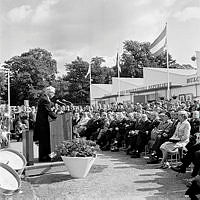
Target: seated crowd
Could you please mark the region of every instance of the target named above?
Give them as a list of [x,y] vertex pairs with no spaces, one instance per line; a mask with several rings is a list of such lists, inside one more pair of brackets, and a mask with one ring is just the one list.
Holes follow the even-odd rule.
[[[200,105],[197,101],[182,103],[178,101],[174,102],[162,101],[155,101],[155,102],[144,104],[121,104],[123,103],[93,107],[87,106],[83,108],[80,106],[63,106],[55,105],[54,109],[57,114],[62,114],[69,111],[73,112],[72,126],[73,128],[73,137],[85,137],[86,139],[95,141],[103,151],[110,151],[115,152],[121,149],[125,150],[127,155],[130,155],[131,158],[140,158],[143,152],[149,155],[149,159],[147,160],[147,164],[159,164],[159,168],[166,169],[170,167],[173,170],[179,173],[185,173],[188,166],[193,162],[193,170],[191,174],[190,187],[186,193],[188,195],[193,199],[197,199],[196,194],[198,190],[200,194],[197,182],[200,186],[200,116]],[[16,112],[13,118],[13,132],[17,137],[18,142],[21,138],[21,130],[26,126],[27,118],[29,121],[29,128],[33,130],[36,113],[35,107],[29,111],[29,117],[26,116],[26,112]],[[181,159],[181,164],[174,167],[170,165],[168,161],[169,155],[173,155],[178,154]],[[0,125],[0,145],[4,144],[5,138],[2,133],[3,122]]]
[[[117,106],[106,109],[92,110],[88,109],[80,111],[78,110],[74,110],[73,121],[73,131],[74,137],[85,137],[88,139],[96,141],[97,143],[103,151],[118,151],[121,149],[125,150],[127,155],[129,155],[133,158],[140,158],[143,152],[148,152],[149,158],[146,164],[155,164],[160,163],[159,168],[165,169],[171,167],[172,170],[181,173],[185,173],[188,166],[192,163],[194,164],[190,182],[200,175],[200,122],[199,112],[200,108],[197,103],[177,103],[174,105],[167,106],[161,102],[154,102],[154,103],[142,105],[138,104],[130,107],[126,107],[121,104]],[[175,167],[171,166],[168,161],[169,155],[175,155],[177,153],[181,159],[181,164]],[[197,197],[192,193],[187,191],[187,194],[194,199]]]
[[[22,132],[27,128],[29,128],[29,130],[33,130],[36,118],[36,109],[34,106],[30,107],[29,106],[27,111],[27,107],[23,106],[18,106],[17,105],[16,110],[11,110],[11,114],[10,121],[8,115],[6,111],[1,110],[0,115],[0,149],[8,146],[8,135],[10,136],[10,140],[11,139],[17,140],[17,142],[22,140]],[[10,128],[10,129],[8,128],[9,126]]]

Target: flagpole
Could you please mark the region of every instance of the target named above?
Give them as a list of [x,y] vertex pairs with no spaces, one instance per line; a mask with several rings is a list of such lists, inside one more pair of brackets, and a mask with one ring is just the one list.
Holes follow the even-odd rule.
[[166,49],[167,57],[166,55],[167,69],[167,100],[170,100],[170,87],[169,72],[169,60],[168,49],[168,45],[167,30],[167,22],[166,24]]
[[120,73],[118,68],[118,102],[120,102]]
[[90,68],[89,78],[90,92],[90,108],[92,105],[92,90],[91,85],[92,81],[91,70],[91,65],[90,63],[89,70]]
[[119,56],[117,52],[118,57],[117,55],[117,62],[118,76],[118,102],[120,102],[120,71],[119,60]]
[[9,69],[7,70],[8,76],[8,113],[9,119],[8,128],[8,132],[10,132],[10,121],[11,117],[9,116],[11,116],[10,103],[10,70]]

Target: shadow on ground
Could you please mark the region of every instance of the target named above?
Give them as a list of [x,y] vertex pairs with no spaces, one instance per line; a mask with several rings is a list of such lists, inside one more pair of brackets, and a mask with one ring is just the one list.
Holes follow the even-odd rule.
[[[170,169],[168,169],[162,172],[157,172],[152,175],[153,174],[142,174],[141,176],[145,177],[149,177],[154,176],[152,179],[137,181],[135,181],[136,184],[145,185],[156,185],[156,187],[145,187],[137,189],[138,191],[147,192],[151,192],[155,193],[151,196],[146,197],[147,200],[166,199],[171,200],[177,199],[182,200],[180,199],[185,199],[184,194],[186,190],[186,186],[185,186],[183,177],[177,177],[176,176]],[[187,177],[185,176],[184,176],[185,179]]]
[[94,164],[90,170],[89,174],[90,173],[100,173],[109,166],[107,165],[100,165]]
[[[186,199],[184,196],[186,189],[187,189],[185,185],[187,177],[188,178],[190,178],[191,173],[189,171],[188,173],[177,176],[177,173],[174,172],[170,169],[159,169],[160,164],[152,164],[148,165],[147,160],[142,157],[140,158],[130,158],[130,156],[127,156],[125,152],[122,151],[118,152],[111,152],[107,151],[100,155],[103,158],[110,158],[110,159],[114,165],[113,168],[116,170],[122,170],[126,168],[132,168],[140,170],[141,172],[138,179],[133,182],[136,184],[136,191],[141,192],[139,193],[144,192],[144,194],[152,194],[145,197],[146,200],[161,200],[159,199],[172,200],[177,199],[179,200]],[[145,173],[148,172],[149,170],[149,173]]]
[[71,175],[65,174],[61,173],[63,174],[46,174],[38,176],[31,177],[27,178],[27,181],[31,183],[32,184],[48,184],[52,183],[65,181],[73,179],[73,177],[69,176]]
[[[59,182],[71,180],[76,178],[71,177],[69,174],[61,173],[52,173],[50,174],[45,174],[37,176],[28,177],[26,180],[32,184],[49,184]],[[108,167],[108,165],[96,165],[94,164],[90,170],[89,174],[90,173],[101,173],[104,169]]]

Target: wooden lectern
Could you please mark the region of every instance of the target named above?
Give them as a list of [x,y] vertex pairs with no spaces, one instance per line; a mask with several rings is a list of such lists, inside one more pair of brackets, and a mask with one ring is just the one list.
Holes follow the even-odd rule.
[[25,156],[27,163],[28,167],[29,165],[33,165],[34,163],[34,156],[33,151],[34,153],[33,146],[33,130],[29,130],[28,128],[26,129],[24,129],[22,135],[22,137],[23,141],[22,139],[23,149],[23,155]]
[[[64,140],[71,140],[72,138],[72,113],[70,112],[68,112],[61,115],[59,115],[55,121],[50,122],[50,143],[51,151],[52,153],[55,149],[56,145],[63,141]],[[28,129],[27,129],[23,131],[23,153],[27,161],[27,165],[33,165],[34,163],[34,158],[33,151],[34,153],[33,146],[33,131]]]
[[70,112],[68,112],[61,115],[59,115],[55,121],[50,122],[50,139],[51,151],[52,153],[55,149],[56,145],[57,145],[63,141],[66,140],[71,140],[72,138],[72,113]]
[[[63,162],[59,162],[39,163],[35,164],[37,165],[33,165],[33,139],[33,135],[28,133],[28,129],[26,133],[24,133],[23,140],[24,154],[27,160],[28,164],[28,165],[32,165],[34,166],[27,166],[25,169],[25,174],[26,176],[30,176],[42,174],[47,173],[45,174],[58,172],[65,171],[66,169]],[[51,151],[52,153],[55,149],[56,145],[63,141],[64,140],[71,140],[72,138],[72,114],[71,112],[67,112],[62,115],[59,115],[55,121],[50,122],[50,142]]]

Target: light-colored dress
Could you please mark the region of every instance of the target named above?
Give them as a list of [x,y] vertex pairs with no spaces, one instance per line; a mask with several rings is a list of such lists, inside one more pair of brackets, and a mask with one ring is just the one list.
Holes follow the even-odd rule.
[[170,139],[178,139],[179,141],[175,143],[176,142],[172,142],[168,141],[162,144],[160,148],[162,150],[164,150],[170,153],[174,153],[178,152],[179,147],[180,148],[184,148],[187,144],[189,141],[191,127],[189,122],[187,121],[189,120],[186,120],[181,123],[181,122],[178,123],[174,134]]

